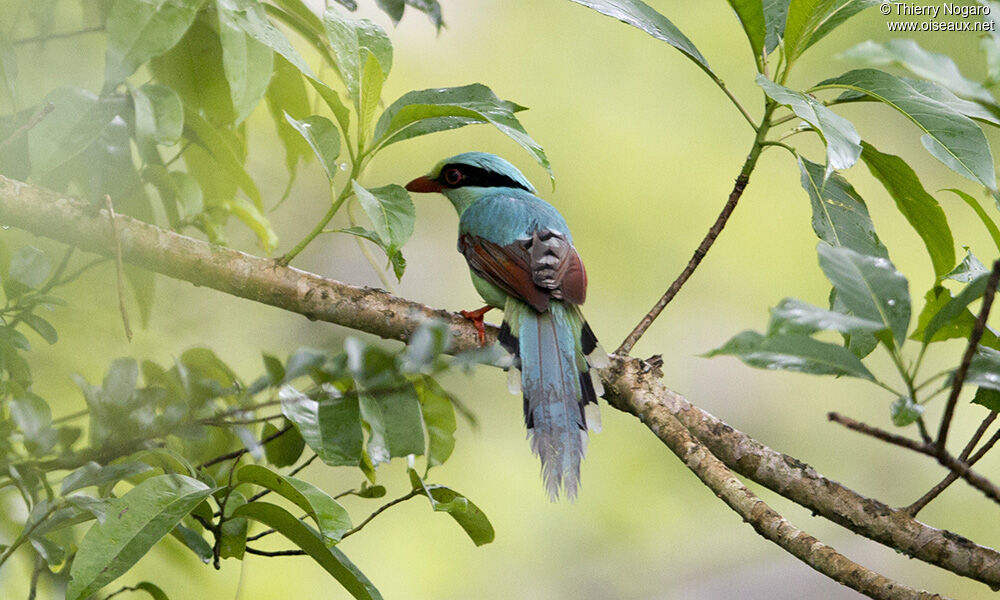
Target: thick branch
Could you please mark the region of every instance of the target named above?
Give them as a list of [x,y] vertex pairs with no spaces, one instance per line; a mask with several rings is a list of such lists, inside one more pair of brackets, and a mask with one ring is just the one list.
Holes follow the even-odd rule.
[[714,454],[693,436],[671,412],[657,389],[644,386],[630,386],[622,384],[625,379],[620,379],[615,391],[645,424],[714,492],[761,535],[775,543],[813,568],[834,580],[872,598],[925,600],[940,599],[939,595],[912,589],[859,565],[790,523],[744,486]]
[[[399,298],[380,290],[346,284],[293,268],[279,266],[275,260],[258,257],[191,238],[121,215],[116,215],[124,262],[178,279],[301,314],[313,320],[327,321],[389,339],[406,340],[424,318],[438,318],[450,324],[453,337],[452,350],[474,349],[479,343],[474,329],[460,316]],[[44,189],[0,176],[0,223],[16,227],[111,258],[115,257],[115,244],[106,210],[95,210],[84,203]],[[490,340],[495,339],[495,327],[486,330]]]
[[[611,403],[618,408],[638,415],[638,409],[631,404],[638,393],[625,391],[644,388],[643,397],[655,397],[729,468],[809,509],[864,536],[965,577],[1000,588],[1000,554],[954,534],[926,526],[904,514],[822,477],[805,464],[767,447],[695,407],[662,385],[658,372],[637,360],[618,361],[602,373]],[[460,316],[389,295],[381,291],[348,285],[289,267],[281,267],[269,260],[218,247],[119,215],[118,223],[124,261],[198,285],[395,340],[406,340],[425,317],[439,317],[450,324],[455,350],[474,348],[478,343],[474,327]],[[107,256],[113,256],[114,247],[107,215],[57,193],[0,177],[0,222]],[[495,327],[486,331],[490,339],[495,339]]]
[[604,378],[609,402],[618,409],[638,415],[638,406],[633,399],[641,388],[644,394],[656,397],[717,457],[736,472],[802,506],[856,533],[913,557],[968,578],[977,580],[995,588],[1000,587],[1000,553],[991,548],[982,546],[952,532],[931,527],[877,500],[863,496],[836,482],[825,478],[808,465],[792,457],[773,450],[695,406],[662,384],[659,371],[636,359],[618,360],[613,362]]

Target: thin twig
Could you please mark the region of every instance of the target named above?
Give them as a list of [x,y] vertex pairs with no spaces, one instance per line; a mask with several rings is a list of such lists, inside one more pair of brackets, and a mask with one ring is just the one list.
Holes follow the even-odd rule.
[[620,355],[627,355],[653,322],[676,295],[691,276],[722,231],[743,193],[762,150],[766,134],[770,126],[769,119],[776,105],[768,104],[761,124],[757,129],[757,136],[725,205],[682,271],[669,286],[664,294],[628,335],[614,353]]
[[105,195],[105,202],[109,215],[116,251],[115,255],[117,272],[117,291],[121,316],[125,334],[128,341],[131,342],[133,335],[130,325],[125,296],[124,267],[122,256],[121,243],[116,220],[116,216],[110,195]]
[[1000,259],[994,263],[983,297],[982,305],[973,329],[960,365],[954,376],[950,394],[943,415],[937,438],[936,445],[938,452],[943,454],[945,451],[947,438],[954,411],[970,365],[983,333],[1000,277]]
[[863,423],[835,412],[829,412],[827,416],[828,420],[837,423],[855,431],[894,445],[909,449],[929,456],[936,457],[936,453],[931,445]]
[[33,128],[50,113],[54,110],[55,106],[52,102],[48,102],[39,107],[23,125],[13,132],[6,138],[0,142],[0,153],[10,144],[14,142]]
[[934,443],[925,443],[902,436],[862,423],[850,418],[832,412],[827,414],[829,420],[840,424],[852,430],[862,433],[891,444],[905,448],[936,458],[940,464],[964,479],[971,485],[995,502],[1000,503],[1000,489],[989,480],[980,474],[972,471],[969,464],[958,459],[945,451],[940,451]]
[[[226,454],[221,455],[202,463],[197,466],[198,469],[206,468],[233,458],[240,457],[249,452],[247,448],[243,448]],[[284,428],[260,440],[259,444],[263,445],[279,437],[285,433],[291,430],[294,426],[290,424]]]
[[269,557],[288,556],[299,556],[307,554],[302,550],[292,550],[266,551],[260,550],[247,546],[244,551],[250,554]]
[[366,526],[370,522],[380,514],[391,507],[406,501],[412,498],[423,494],[423,491],[419,489],[413,489],[407,494],[393,500],[382,506],[376,510],[357,526],[344,534],[341,538],[341,540],[345,539],[349,536],[358,532]]
[[[970,458],[970,454],[997,416],[997,413],[991,411],[986,417],[959,456],[959,460],[964,461],[971,467],[1000,439],[1000,430],[998,430],[982,449]],[[958,474],[952,471],[943,479],[920,498],[904,509],[911,517],[915,517],[920,511],[959,478]]]

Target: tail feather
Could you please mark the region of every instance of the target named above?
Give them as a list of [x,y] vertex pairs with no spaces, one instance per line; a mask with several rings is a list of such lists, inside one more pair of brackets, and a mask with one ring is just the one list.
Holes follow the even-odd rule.
[[515,364],[521,368],[521,387],[524,397],[524,415],[533,452],[541,458],[543,480],[551,500],[555,501],[563,489],[570,500],[575,498],[579,485],[581,461],[586,451],[588,429],[600,431],[600,420],[595,399],[604,391],[588,371],[592,363],[587,354],[598,354],[599,345],[576,307],[552,301],[547,312],[539,313],[520,301],[511,299],[505,309],[505,320],[500,332],[500,343],[515,356]]

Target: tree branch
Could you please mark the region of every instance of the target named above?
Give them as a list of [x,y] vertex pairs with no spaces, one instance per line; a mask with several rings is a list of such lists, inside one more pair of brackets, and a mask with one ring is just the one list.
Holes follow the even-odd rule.
[[953,378],[952,388],[947,402],[940,426],[936,444],[937,452],[943,456],[946,452],[946,441],[955,407],[970,365],[983,333],[1000,278],[1000,259],[994,263],[983,297],[982,306],[972,331],[961,363]]
[[[174,278],[301,314],[310,319],[330,322],[388,339],[405,341],[425,318],[438,318],[451,326],[453,352],[479,347],[475,330],[459,315],[402,299],[380,290],[352,285],[328,279],[291,267],[282,267],[274,260],[258,257],[184,236],[123,215],[116,215],[123,261]],[[0,176],[0,223],[20,228],[42,236],[111,258],[115,258],[115,247],[107,211],[95,211],[84,203],[55,192]],[[495,340],[496,327],[488,327],[487,341]]]
[[956,458],[946,451],[942,450],[932,442],[921,442],[880,429],[834,413],[829,413],[827,418],[853,430],[876,438],[891,444],[905,448],[936,458],[939,463],[967,481],[971,485],[980,491],[995,502],[1000,504],[1000,489],[987,478],[972,470],[970,464]]
[[694,437],[670,411],[660,396],[643,387],[625,387],[619,383],[616,390],[635,410],[635,414],[718,496],[760,534],[821,573],[842,584],[874,599],[918,599],[922,600],[941,599],[939,595],[912,589],[872,571],[850,560],[832,548],[791,524],[743,485],[735,476],[713,453]]
[[[857,533],[929,563],[995,587],[1000,587],[1000,554],[950,532],[935,529],[881,503],[824,478],[802,462],[767,447],[695,407],[662,384],[659,372],[642,361],[618,358],[602,373],[611,406],[639,415],[634,398],[655,398],[719,459],[736,472]],[[448,322],[455,352],[478,347],[476,331],[468,321],[458,315],[395,297],[381,291],[353,286],[288,267],[279,267],[275,261],[212,245],[119,215],[118,223],[124,261],[178,279],[390,339],[406,340],[428,316]],[[110,257],[115,253],[106,211],[85,210],[85,204],[56,193],[0,176],[0,222]],[[495,339],[496,327],[487,329],[488,339]]]
[[1000,553],[949,531],[933,528],[877,500],[863,496],[837,482],[825,478],[806,463],[768,447],[688,402],[684,397],[666,388],[660,380],[660,371],[641,360],[616,358],[603,375],[609,403],[616,408],[638,415],[632,388],[643,390],[643,394],[657,397],[678,420],[719,459],[736,472],[825,518],[865,537],[925,562],[996,588],[1000,586]]

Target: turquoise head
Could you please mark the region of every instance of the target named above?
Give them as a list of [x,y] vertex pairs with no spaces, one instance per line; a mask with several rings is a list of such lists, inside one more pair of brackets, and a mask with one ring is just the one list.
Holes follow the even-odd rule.
[[405,188],[412,192],[442,192],[452,203],[460,214],[489,188],[506,188],[517,189],[534,194],[535,189],[519,170],[509,162],[495,155],[481,152],[468,152],[451,157],[440,162],[426,175],[413,180]]

